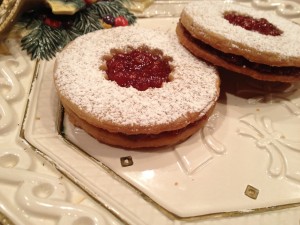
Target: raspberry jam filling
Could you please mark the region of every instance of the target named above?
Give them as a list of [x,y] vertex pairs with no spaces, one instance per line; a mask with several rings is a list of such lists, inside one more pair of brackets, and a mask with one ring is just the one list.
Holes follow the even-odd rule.
[[106,60],[106,68],[105,68],[108,80],[115,81],[119,86],[124,87],[129,87],[131,86],[141,91],[147,90],[149,88],[160,88],[164,82],[170,81],[170,74],[172,69],[169,63],[172,59],[170,57],[164,56],[162,51],[155,49],[151,49],[145,46],[140,47],[135,49],[130,47],[124,51],[118,50],[111,51],[111,55],[103,58]]
[[252,17],[247,15],[243,15],[233,11],[229,11],[231,12],[225,12],[224,14],[224,18],[230,22],[231,24],[240,26],[247,30],[254,31],[264,35],[278,36],[282,34],[283,32],[264,18],[256,19]]

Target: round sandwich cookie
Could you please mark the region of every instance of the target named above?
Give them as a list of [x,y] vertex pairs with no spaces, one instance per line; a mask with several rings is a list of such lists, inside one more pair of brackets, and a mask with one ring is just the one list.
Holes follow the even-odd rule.
[[102,143],[125,148],[152,148],[172,145],[182,142],[199,130],[205,123],[212,112],[219,96],[219,77],[216,68],[200,61],[179,44],[175,34],[171,35],[153,30],[130,26],[96,31],[79,37],[65,47],[56,59],[54,71],[54,81],[60,99],[71,122],[76,126],[81,128]]
[[235,3],[225,3],[222,1],[201,1],[188,4],[182,11],[176,31],[180,43],[196,56],[213,64],[235,72],[243,74],[259,80],[286,82],[295,82],[300,80],[300,26],[271,12],[261,11]]

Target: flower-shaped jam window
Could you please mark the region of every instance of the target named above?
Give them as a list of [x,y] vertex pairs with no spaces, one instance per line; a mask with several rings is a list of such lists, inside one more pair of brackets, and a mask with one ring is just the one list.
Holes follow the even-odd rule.
[[274,25],[264,18],[261,18],[257,19],[252,17],[248,15],[244,15],[234,11],[229,11],[224,13],[224,18],[234,25],[240,26],[247,30],[254,31],[264,35],[278,36],[282,34],[283,32]]
[[124,49],[115,49],[111,50],[109,55],[105,55],[103,58],[106,64],[101,66],[101,69],[106,71],[107,77],[108,80],[115,81],[119,86],[124,87],[133,87],[140,91],[148,90],[146,89],[150,88],[161,88],[164,82],[168,82],[172,80],[171,73],[173,69],[172,65],[170,65],[172,58],[164,55],[162,51],[158,49],[151,49],[147,46],[143,46],[135,48],[129,46]]

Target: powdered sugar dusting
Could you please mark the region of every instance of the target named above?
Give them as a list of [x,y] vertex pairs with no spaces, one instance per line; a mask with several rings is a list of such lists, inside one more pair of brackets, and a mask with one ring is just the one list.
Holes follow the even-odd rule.
[[[256,49],[261,52],[267,52],[281,55],[281,57],[293,57],[300,58],[300,26],[295,24],[290,21],[275,15],[273,12],[259,11],[249,7],[231,3],[225,3],[222,1],[201,1],[197,2],[193,2],[187,5],[183,11],[184,13],[192,18],[194,26],[198,26],[218,35],[222,36],[226,39],[232,41],[232,48],[236,48],[235,43],[241,43],[245,46]],[[279,36],[264,35],[257,32],[246,30],[242,27],[230,24],[223,16],[226,11],[234,11],[251,16],[256,19],[265,18],[284,33]]]
[[[57,58],[57,67],[54,75],[57,88],[62,95],[78,106],[85,112],[91,114],[96,118],[103,121],[110,121],[117,124],[147,126],[163,124],[167,124],[189,113],[200,112],[203,116],[210,106],[216,100],[218,91],[216,85],[218,78],[215,69],[196,59],[179,44],[175,35],[171,37],[156,31],[133,27],[120,27],[112,29],[98,31],[79,37],[60,53]],[[127,88],[121,87],[114,82],[105,79],[105,72],[98,68],[104,63],[102,56],[109,54],[110,50],[114,48],[121,49],[129,45],[135,47],[146,45],[151,48],[157,48],[163,51],[165,55],[171,56],[174,60],[170,63],[174,66],[173,81],[164,83],[162,88],[150,88],[145,91],[140,91],[131,87]]]

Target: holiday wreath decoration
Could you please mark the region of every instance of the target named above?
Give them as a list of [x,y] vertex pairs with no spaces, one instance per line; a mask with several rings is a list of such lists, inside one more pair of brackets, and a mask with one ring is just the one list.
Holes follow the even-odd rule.
[[79,36],[96,30],[109,28],[119,26],[126,26],[135,23],[136,19],[135,15],[128,10],[124,5],[125,1],[127,4],[129,0],[111,0],[106,1],[88,0],[47,0],[47,7],[39,7],[38,9],[25,12],[19,20],[19,27],[21,27],[27,31],[21,40],[21,46],[24,51],[25,49],[32,59],[43,59],[48,60],[55,56],[58,51],[75,38]]

